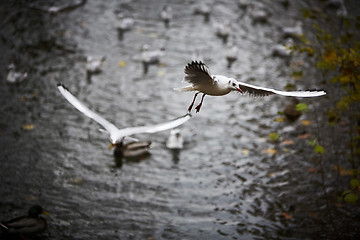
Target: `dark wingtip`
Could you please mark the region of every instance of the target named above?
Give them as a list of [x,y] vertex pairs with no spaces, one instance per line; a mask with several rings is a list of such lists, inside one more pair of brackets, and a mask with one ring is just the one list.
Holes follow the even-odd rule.
[[61,87],[65,89],[66,91],[71,92],[63,83],[59,82],[58,84],[57,82],[57,87]]

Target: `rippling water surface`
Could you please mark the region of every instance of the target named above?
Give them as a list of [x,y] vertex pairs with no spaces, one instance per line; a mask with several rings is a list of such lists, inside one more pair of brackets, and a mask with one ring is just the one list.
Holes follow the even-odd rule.
[[[282,89],[289,83],[295,83],[298,88],[321,88],[319,80],[294,82],[290,77],[292,70],[286,60],[271,56],[271,47],[281,39],[280,26],[292,26],[301,18],[299,10],[308,4],[304,1],[292,1],[287,10],[277,1],[256,1],[271,13],[270,23],[254,24],[249,11],[241,10],[234,1],[214,1],[210,23],[204,23],[202,16],[192,14],[198,1],[166,1],[173,10],[174,19],[166,29],[158,16],[165,2],[144,0],[130,1],[98,1],[88,0],[84,6],[52,16],[26,7],[30,4],[58,4],[45,1],[20,1],[0,3],[1,27],[1,78],[6,79],[6,65],[12,62],[29,73],[28,80],[19,86],[8,85],[3,79],[0,83],[1,196],[1,216],[7,218],[24,211],[32,203],[40,203],[50,212],[48,232],[43,235],[44,239],[287,239],[303,239],[309,236],[305,230],[316,228],[302,212],[309,207],[301,196],[314,188],[311,177],[302,170],[311,166],[311,160],[304,146],[307,142],[296,138],[310,129],[299,123],[278,123],[274,120],[283,109],[287,100],[279,97],[255,98],[233,94],[222,97],[207,96],[201,111],[181,127],[186,144],[184,149],[177,154],[166,149],[165,142],[169,132],[136,136],[154,142],[150,157],[137,162],[125,161],[120,164],[114,160],[106,135],[99,132],[99,125],[74,109],[58,92],[55,83],[62,82],[86,104],[120,127],[157,123],[183,115],[194,94],[177,92],[172,89],[182,85],[183,69],[195,51],[200,51],[213,74],[221,74],[259,85]],[[229,40],[236,43],[239,48],[238,59],[230,69],[226,69],[225,46],[215,34],[213,22],[230,20],[232,31]],[[142,64],[137,60],[142,44],[149,44],[153,50],[165,47],[166,53],[160,66],[151,66],[147,75],[142,74]],[[135,17],[135,27],[120,40],[116,30],[117,19],[114,11],[124,9]],[[87,78],[85,68],[87,55],[106,57],[102,73]],[[295,146],[269,142],[267,137],[270,132],[279,132],[284,136],[297,142]],[[295,217],[287,220],[282,214],[295,206]],[[306,102],[315,110],[320,102],[309,98]],[[25,123],[34,126],[33,130],[24,130]],[[301,60],[301,56],[294,56],[293,61]]]

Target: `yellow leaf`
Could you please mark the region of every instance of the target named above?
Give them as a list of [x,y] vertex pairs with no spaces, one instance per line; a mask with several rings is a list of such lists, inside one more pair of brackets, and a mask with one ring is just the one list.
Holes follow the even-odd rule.
[[270,148],[263,150],[263,152],[268,154],[273,155],[277,153],[277,150],[275,149]]
[[250,151],[246,149],[242,149],[242,154],[247,155],[248,155]]
[[125,67],[127,64],[127,62],[125,61],[120,61],[116,64],[120,67]]
[[157,38],[158,36],[158,34],[156,33],[152,33],[149,35],[153,38]]
[[292,140],[284,140],[282,143],[282,144],[287,145],[292,145],[296,143]]
[[25,130],[30,131],[34,129],[36,127],[32,124],[26,124],[22,125],[23,130]]
[[329,62],[335,62],[337,59],[337,52],[336,54],[335,50],[331,49],[325,52],[323,57],[324,61]]
[[164,76],[165,74],[165,72],[163,71],[158,71],[157,75],[160,77]]
[[336,171],[338,171],[341,176],[351,176],[355,174],[353,173],[355,173],[353,169],[348,169],[350,170],[345,169],[340,166],[335,166],[332,168]]
[[275,118],[274,121],[277,122],[284,122],[285,120],[285,118],[283,117],[277,117],[279,118]]
[[302,120],[301,123],[302,125],[307,126],[312,124],[312,121],[308,120]]
[[311,135],[308,133],[301,135],[298,136],[299,139],[305,139],[309,137]]

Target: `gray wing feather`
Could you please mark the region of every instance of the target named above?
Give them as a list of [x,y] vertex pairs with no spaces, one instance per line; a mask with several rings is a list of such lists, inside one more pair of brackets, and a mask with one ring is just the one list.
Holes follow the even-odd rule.
[[266,96],[274,94],[283,95],[281,96],[301,97],[314,97],[321,96],[326,94],[326,92],[322,91],[283,91],[267,88],[257,86],[241,82],[239,85],[240,89],[244,92],[242,93],[247,93],[252,96]]
[[211,76],[209,69],[203,62],[199,61],[193,61],[187,65],[186,66],[184,70],[184,71],[186,75],[184,79],[185,81],[190,83],[194,85],[197,85],[203,83],[213,83],[213,79]]

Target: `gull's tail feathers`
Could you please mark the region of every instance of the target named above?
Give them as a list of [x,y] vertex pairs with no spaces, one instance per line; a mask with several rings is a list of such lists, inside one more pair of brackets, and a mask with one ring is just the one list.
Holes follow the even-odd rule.
[[196,91],[192,85],[189,86],[177,88],[174,88],[174,90],[181,92],[192,91]]

